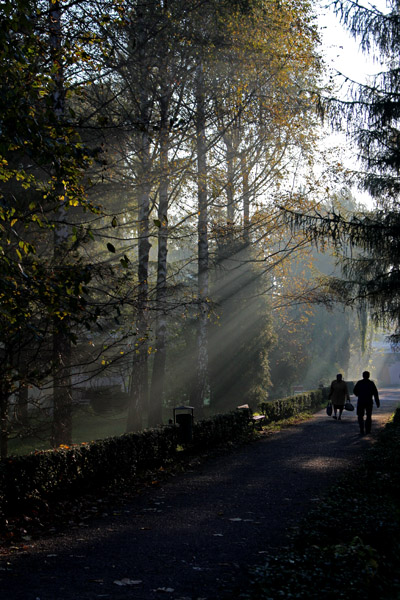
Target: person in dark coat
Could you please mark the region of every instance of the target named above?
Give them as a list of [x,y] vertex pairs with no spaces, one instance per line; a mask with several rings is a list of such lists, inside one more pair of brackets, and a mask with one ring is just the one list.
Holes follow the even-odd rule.
[[[380,404],[379,396],[377,388],[374,382],[370,378],[370,374],[367,370],[362,373],[363,379],[358,381],[355,385],[353,391],[354,395],[358,397],[357,408],[357,416],[361,435],[368,434],[371,432],[373,401],[374,398],[377,408],[379,408]],[[366,420],[363,419],[366,414]]]
[[[346,401],[349,402],[350,400],[349,394],[346,382],[343,379],[342,374],[337,374],[336,380],[332,381],[328,398],[332,401],[334,413],[332,418],[336,419],[341,420],[342,415]],[[339,415],[337,418],[337,412],[338,411]]]

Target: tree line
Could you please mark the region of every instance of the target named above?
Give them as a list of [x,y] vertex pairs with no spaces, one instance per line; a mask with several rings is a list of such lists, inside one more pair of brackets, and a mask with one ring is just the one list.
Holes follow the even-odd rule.
[[[285,392],[308,371],[319,343],[313,332],[322,319],[328,336],[345,341],[350,318],[325,318],[316,306],[326,304],[328,294],[310,278],[316,258],[306,234],[289,226],[281,210],[305,214],[321,204],[322,184],[312,174],[318,134],[317,100],[321,95],[321,62],[317,52],[318,37],[312,5],[308,1],[246,0],[104,0],[18,0],[0,7],[1,95],[0,194],[1,308],[1,375],[0,406],[2,457],[6,455],[12,418],[26,419],[27,400],[43,405],[39,391],[50,398],[53,446],[71,443],[73,406],[78,392],[95,382],[121,381],[127,401],[127,432],[163,423],[165,406],[191,404],[199,417],[207,410],[231,409],[247,400],[254,406],[270,389]],[[334,344],[328,361],[344,367],[347,359],[339,344]],[[309,376],[310,384],[326,376],[326,363]]]

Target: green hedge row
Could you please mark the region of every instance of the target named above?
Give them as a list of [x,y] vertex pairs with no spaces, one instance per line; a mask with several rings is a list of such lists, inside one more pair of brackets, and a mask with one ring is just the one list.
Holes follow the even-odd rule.
[[249,409],[244,409],[225,414],[215,415],[207,419],[202,420],[193,424],[193,442],[189,445],[193,448],[201,450],[205,450],[209,447],[229,442],[252,437],[254,432],[251,426],[250,418],[252,413]]
[[[52,450],[36,452],[20,457],[11,457],[0,464],[0,519],[3,523],[8,516],[21,512],[48,500],[67,495],[71,496],[99,490],[122,481],[126,482],[133,481],[136,475],[149,469],[160,467],[168,461],[175,458],[178,444],[182,444],[178,427],[171,425],[162,428],[146,430],[142,432],[122,435],[84,444]],[[229,414],[217,416],[193,423],[193,442],[185,444],[192,450],[201,451],[222,443],[245,438],[253,435],[247,411],[236,411]]]
[[[67,495],[77,495],[87,492],[95,493],[99,490],[122,481],[126,482],[133,481],[137,474],[146,470],[159,467],[176,456],[177,446],[181,444],[192,452],[200,452],[218,445],[240,440],[250,439],[255,434],[251,422],[251,410],[237,410],[230,413],[218,415],[193,423],[192,431],[193,437],[192,441],[182,442],[178,427],[173,425],[132,434],[127,434],[84,444],[52,450],[36,452],[20,457],[12,457],[0,463],[0,521],[4,523],[4,519],[13,514],[28,510],[39,503]],[[322,403],[321,391],[307,394],[263,404],[262,411],[267,417],[267,422],[287,418],[304,410],[314,408]]]
[[327,398],[329,388],[321,388],[321,389],[297,395],[283,399],[268,402],[268,401],[260,403],[259,408],[260,412],[266,416],[267,422],[274,422],[289,418],[307,410],[315,410],[321,407]]
[[98,441],[60,449],[36,452],[20,457],[11,457],[0,463],[0,516],[3,520],[9,515],[25,510],[39,502],[52,498],[98,490],[110,485],[119,480],[131,480],[138,471],[158,466],[175,455],[177,443],[177,434],[176,427],[169,426],[158,429],[147,430],[136,434],[127,434]]

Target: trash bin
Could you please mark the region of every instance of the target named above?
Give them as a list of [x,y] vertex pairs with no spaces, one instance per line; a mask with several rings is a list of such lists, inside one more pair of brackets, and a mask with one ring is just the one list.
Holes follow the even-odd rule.
[[180,406],[173,409],[174,423],[179,426],[178,433],[178,442],[182,444],[186,443],[190,443],[193,439],[193,423],[194,417],[193,415],[194,411],[193,407],[187,406]]

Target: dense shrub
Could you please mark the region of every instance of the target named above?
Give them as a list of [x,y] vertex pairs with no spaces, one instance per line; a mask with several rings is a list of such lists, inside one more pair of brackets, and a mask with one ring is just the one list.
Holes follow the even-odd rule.
[[194,423],[193,428],[193,441],[190,445],[199,450],[205,450],[210,447],[223,443],[235,441],[242,439],[248,439],[254,435],[254,431],[250,420],[251,414],[251,410],[238,410],[225,414],[217,415]]
[[273,422],[289,418],[307,410],[315,410],[321,407],[327,396],[326,388],[325,388],[282,399],[271,401],[262,402],[259,406],[260,412],[266,416],[267,422]]
[[0,514],[4,519],[5,515],[25,510],[39,501],[43,502],[51,498],[99,490],[121,480],[132,480],[138,471],[160,466],[175,455],[177,443],[176,428],[171,426],[158,429],[148,430],[136,434],[127,434],[81,445],[33,453],[22,457],[11,457],[0,464]]
[[[218,415],[193,423],[190,439],[181,439],[177,426],[168,426],[136,433],[113,437],[98,441],[54,450],[35,452],[25,456],[10,458],[0,464],[0,517],[3,521],[8,515],[30,509],[39,503],[59,497],[77,495],[89,491],[94,493],[117,482],[126,481],[133,481],[137,473],[162,466],[165,462],[175,457],[178,443],[191,451],[202,452],[219,445],[251,439],[256,434],[251,419],[252,413],[251,409],[243,409],[224,414]],[[263,410],[268,422],[287,418],[304,410],[309,410],[321,404],[321,390],[295,397],[263,404]]]

